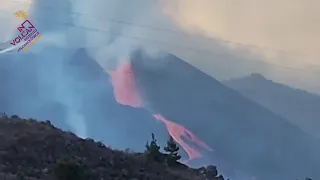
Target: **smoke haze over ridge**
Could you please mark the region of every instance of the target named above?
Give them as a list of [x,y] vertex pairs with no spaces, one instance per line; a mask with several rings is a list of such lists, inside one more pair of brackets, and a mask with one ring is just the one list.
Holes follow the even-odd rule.
[[[320,88],[313,78],[319,74],[318,51],[317,51],[319,35],[317,30],[319,25],[317,20],[319,16],[312,7],[316,7],[316,1],[303,2],[298,0],[290,3],[286,1],[278,2],[262,0],[257,2],[247,1],[236,5],[227,1],[210,1],[204,0],[196,1],[161,1],[157,2],[141,0],[132,1],[124,6],[120,1],[115,2],[111,1],[103,2],[98,0],[90,3],[77,3],[74,7],[74,11],[88,14],[87,18],[83,16],[78,19],[78,23],[96,27],[118,33],[118,39],[112,44],[107,45],[102,43],[103,39],[108,39],[107,34],[98,34],[90,31],[86,36],[91,45],[106,47],[102,51],[106,52],[106,49],[117,49],[116,53],[123,55],[131,51],[130,47],[125,47],[131,44],[132,46],[141,45],[172,52],[197,67],[219,79],[227,79],[232,77],[245,75],[249,72],[259,72],[273,79],[313,91],[319,92]],[[109,22],[109,18],[140,25],[147,25],[158,29],[145,28],[138,26]],[[105,57],[104,53],[95,52],[93,56]],[[89,10],[88,6],[98,6],[102,9]],[[101,24],[101,17],[106,17],[106,22]],[[307,69],[309,73],[301,73]],[[100,20],[93,19],[93,17],[100,18]],[[122,12],[121,17],[118,12]],[[113,50],[107,52],[114,52]]]
[[[171,1],[157,1],[137,0],[128,2],[123,0],[115,1],[105,1],[97,0],[88,2],[81,0],[51,3],[34,0],[18,0],[24,3],[11,2],[10,9],[19,7],[30,8],[28,3],[32,3],[33,17],[41,17],[42,21],[38,22],[48,34],[41,42],[60,46],[87,47],[91,55],[99,61],[102,67],[113,66],[114,62],[109,62],[106,57],[116,57],[120,56],[125,59],[133,47],[141,45],[167,51],[172,52],[207,73],[222,80],[245,75],[249,72],[257,72],[275,80],[315,92],[320,92],[320,85],[316,83],[314,77],[319,76],[318,49],[319,15],[315,10],[318,2],[313,0],[307,1],[296,0],[292,2],[283,1],[279,2],[263,0],[253,2],[249,0],[236,4],[226,1],[216,1],[201,0],[196,2],[175,0]],[[58,30],[48,23],[53,18],[56,22],[69,23],[71,18],[77,27],[69,26]],[[101,32],[80,28],[87,27],[102,30]],[[129,24],[123,23],[117,23],[114,21],[130,22]],[[83,15],[73,14],[69,12],[77,12]],[[58,16],[50,16],[50,14],[62,14]],[[66,26],[57,23],[56,27]],[[5,4],[9,0],[0,0]],[[307,73],[302,73],[305,69],[309,69]]]

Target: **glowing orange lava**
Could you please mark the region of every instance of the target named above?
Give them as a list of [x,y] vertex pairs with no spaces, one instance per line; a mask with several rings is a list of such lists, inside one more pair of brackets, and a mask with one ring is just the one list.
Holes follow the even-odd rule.
[[[116,71],[109,71],[108,73],[110,74],[114,91],[115,97],[118,103],[131,106],[136,108],[141,107],[141,100],[135,88],[134,78],[133,80],[131,65],[129,63],[119,66]],[[192,132],[181,125],[178,124],[166,119],[160,114],[154,114],[153,117],[160,121],[161,121],[165,124],[169,134],[173,137],[176,142],[185,150],[189,157],[188,161],[189,160],[200,158],[202,155],[195,149],[186,143],[182,138],[186,139],[199,147],[209,151],[213,150],[207,145],[195,136]]]
[[208,150],[209,151],[213,151],[211,148],[195,136],[192,132],[181,125],[175,123],[164,118],[162,115],[158,114],[154,114],[153,116],[158,120],[162,121],[166,126],[169,133],[178,144],[181,145],[188,155],[190,160],[198,158],[200,158],[202,155],[197,151],[186,143],[184,141],[182,138],[182,137],[204,149]]
[[130,64],[125,64],[123,65],[118,67],[116,71],[112,71],[108,72],[111,77],[114,92],[115,98],[117,102],[124,105],[128,105],[134,107],[141,107],[141,102],[139,97],[136,92],[135,87],[135,85],[132,76],[132,72]]

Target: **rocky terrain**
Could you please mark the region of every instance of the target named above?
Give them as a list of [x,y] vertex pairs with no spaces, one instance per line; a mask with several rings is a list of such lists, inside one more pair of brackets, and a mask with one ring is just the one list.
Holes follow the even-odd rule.
[[204,180],[208,178],[209,167],[216,174],[210,178],[213,180],[218,180],[223,179],[222,176],[218,176],[216,168],[213,165],[206,168],[193,169],[179,163],[173,167],[169,166],[165,163],[160,163],[155,161],[151,161],[144,153],[136,153],[128,151],[113,150],[100,142],[96,142],[91,139],[81,139],[71,132],[65,132],[51,125],[50,121],[41,122],[33,119],[22,119],[17,116],[9,117],[5,115],[0,117],[0,180],[34,180],[38,179],[45,180],[140,180]]

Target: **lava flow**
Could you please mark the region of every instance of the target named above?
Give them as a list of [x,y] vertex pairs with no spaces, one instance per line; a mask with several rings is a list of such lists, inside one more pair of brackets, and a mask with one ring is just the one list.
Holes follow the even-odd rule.
[[[119,104],[127,105],[138,108],[143,108],[141,104],[141,100],[135,88],[134,77],[133,79],[131,66],[129,63],[119,66],[116,71],[110,71],[108,72],[111,77],[114,93],[116,99]],[[182,138],[183,138],[208,151],[212,151],[212,149],[207,145],[195,136],[192,132],[181,125],[175,123],[166,119],[160,114],[153,114],[153,117],[158,120],[163,122],[166,126],[168,132],[174,139],[185,151],[189,157],[188,161],[193,159],[200,158],[202,155],[195,149],[186,143]]]
[[132,76],[132,72],[130,64],[126,64],[118,67],[116,71],[110,71],[108,72],[111,77],[111,82],[113,86],[114,95],[117,102],[124,105],[128,105],[136,108],[141,107],[141,102],[139,97],[136,92],[135,87],[135,85]]
[[211,148],[195,136],[192,132],[181,125],[175,123],[164,118],[162,115],[158,114],[154,114],[153,116],[158,120],[162,121],[166,126],[169,133],[177,143],[183,147],[183,148],[187,153],[189,157],[189,161],[190,160],[202,157],[202,155],[197,151],[186,143],[182,138],[183,137],[199,146],[200,147],[209,151],[213,151]]

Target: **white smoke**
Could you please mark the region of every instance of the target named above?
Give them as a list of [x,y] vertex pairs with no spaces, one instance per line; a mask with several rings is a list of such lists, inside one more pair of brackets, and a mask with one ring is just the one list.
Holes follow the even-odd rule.
[[15,47],[12,47],[10,43],[14,38],[17,33],[17,28],[20,23],[21,23],[21,19],[20,19],[15,16],[15,12],[22,10],[22,11],[29,12],[30,8],[30,0],[18,0],[14,1],[6,0],[0,0],[0,5],[1,3],[0,10],[0,53],[9,52],[15,49]]
[[[104,2],[101,1],[74,3],[74,10],[86,15],[78,18],[78,24],[94,27],[102,31],[98,32],[86,31],[86,44],[92,55],[102,66],[106,67],[111,63],[113,67],[115,62],[105,62],[114,59],[114,55],[121,56],[117,59],[125,59],[132,48],[136,46],[153,47],[165,51],[172,52],[207,73],[222,80],[238,76],[243,76],[253,72],[261,73],[272,79],[310,90],[320,92],[312,77],[319,75],[319,66],[312,65],[317,63],[316,58],[305,57],[305,53],[317,58],[318,37],[318,23],[312,19],[319,17],[312,7],[317,7],[314,1],[303,2],[298,0],[294,2],[278,2],[263,0],[253,2],[249,0],[239,3],[235,6],[233,2],[216,0],[184,1],[180,0],[166,1],[152,1],[140,0],[133,2],[120,0]],[[131,25],[115,23],[109,20],[130,22]],[[302,73],[300,72],[311,67],[315,70]],[[148,25],[143,27],[139,25]]]
[[[22,2],[27,2],[27,0],[14,1],[4,0],[0,0],[1,5],[0,8],[0,21],[1,25],[0,32],[0,42],[4,42],[12,40],[13,37],[14,39],[14,35],[17,30],[16,28],[18,27],[19,23],[21,23],[21,19],[16,18],[14,13],[17,11],[22,10],[28,12],[29,10],[29,5]],[[18,2],[22,1],[21,2],[21,3]]]
[[84,117],[78,113],[69,113],[67,118],[68,120],[68,124],[73,128],[72,131],[75,132],[76,135],[82,138],[86,138],[88,137],[87,133],[87,129],[86,122]]
[[[81,3],[74,3],[74,11],[83,13],[86,16],[81,16],[77,19],[76,24],[88,27],[93,27],[102,31],[97,32],[93,31],[86,31],[85,35],[86,39],[86,47],[91,56],[96,59],[101,66],[106,69],[114,69],[116,65],[125,61],[129,60],[130,53],[137,47],[151,47],[156,45],[150,43],[150,39],[156,37],[151,33],[149,28],[140,27],[134,24],[146,24],[149,26],[159,26],[159,21],[156,19],[159,18],[159,14],[157,14],[156,4],[147,0],[139,0],[139,3],[135,2],[119,0],[120,1],[81,1]],[[95,8],[87,8],[89,7],[97,7]],[[146,7],[148,8],[142,8],[142,6]],[[159,8],[158,13],[160,13]]]
[[[221,80],[239,76],[243,76],[253,72],[261,73],[272,79],[309,90],[320,92],[320,88],[313,77],[319,76],[318,55],[319,24],[317,20],[319,14],[316,10],[318,1],[312,0],[307,2],[299,0],[293,2],[285,0],[280,2],[261,0],[257,1],[247,0],[236,4],[232,1],[208,0],[193,1],[189,0],[156,1],[144,0],[129,1],[121,0],[103,1],[99,0],[91,1],[78,0],[72,2],[72,11],[78,14],[67,12],[65,7],[57,3],[49,3],[52,10],[42,9],[48,15],[53,14],[62,14],[56,19],[62,22],[67,22],[65,16],[73,16],[75,27],[71,26],[56,34],[52,33],[44,36],[35,46],[41,49],[46,44],[61,46],[86,47],[88,52],[97,60],[102,67],[111,69],[120,61],[126,61],[132,49],[138,46],[149,47],[165,51],[172,52],[205,72]],[[9,0],[1,0],[2,5],[1,24],[10,24],[14,22],[4,16],[10,16],[13,20],[12,13],[15,9],[29,10],[26,2],[37,3],[39,1],[16,0],[24,3],[19,4]],[[10,40],[10,31],[1,29],[5,33],[1,33],[0,41]],[[39,0],[40,4],[48,7],[48,3]],[[14,29],[14,25],[6,26]],[[71,36],[72,40],[65,40]]]

